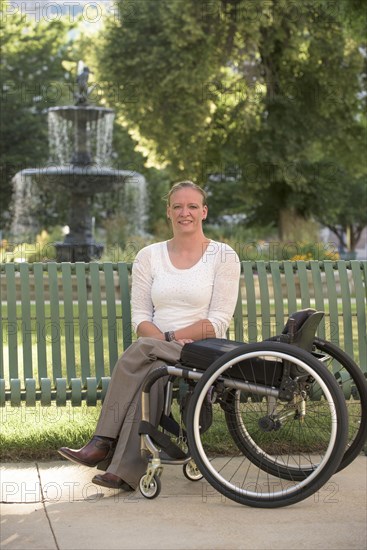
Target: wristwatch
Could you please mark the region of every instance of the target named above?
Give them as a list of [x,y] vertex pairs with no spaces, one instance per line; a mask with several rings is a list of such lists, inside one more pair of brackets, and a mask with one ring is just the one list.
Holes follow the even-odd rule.
[[164,333],[165,340],[168,342],[170,342],[175,340],[175,335],[174,331],[168,331]]

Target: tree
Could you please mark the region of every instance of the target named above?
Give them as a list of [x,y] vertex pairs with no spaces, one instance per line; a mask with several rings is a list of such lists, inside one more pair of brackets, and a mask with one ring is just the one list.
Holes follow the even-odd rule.
[[99,71],[103,79],[112,82],[111,91],[114,95],[116,107],[149,155],[149,159],[157,164],[168,163],[175,175],[187,173],[199,173],[201,161],[206,148],[210,114],[209,102],[205,95],[205,85],[210,79],[215,65],[220,70],[219,55],[223,39],[212,32],[212,22],[203,17],[200,3],[163,0],[159,2],[134,2],[130,18],[125,19],[123,6],[120,10],[120,18],[113,18],[108,25],[103,46],[100,51]]
[[[331,163],[335,174],[345,174],[352,194],[346,198],[345,186],[335,186],[341,193],[333,199],[344,204],[349,201],[353,219],[361,214],[352,199],[354,183],[363,181],[365,170],[360,157],[354,162],[364,140],[364,124],[362,110],[364,57],[359,33],[346,19],[346,11],[325,1],[248,3],[242,0],[203,2],[162,1],[157,3],[143,0],[131,3],[130,18],[120,6],[120,16],[109,23],[100,57],[100,70],[119,92],[118,111],[128,127],[146,148],[150,159],[166,162],[173,173],[194,176],[216,194],[221,188],[222,210],[244,212],[248,222],[278,225],[280,239],[287,238],[281,221],[292,215],[317,217],[318,208],[312,208],[312,199],[328,189],[323,178],[317,176],[318,167]],[[324,202],[323,219],[337,215],[331,200]],[[362,18],[362,11],[355,7],[359,23]],[[355,220],[360,227],[364,220]]]
[[329,228],[336,236],[338,240],[338,246],[340,250],[347,250],[354,251],[361,236],[363,230],[367,225],[367,179],[366,175],[358,177],[354,179],[350,172],[342,172],[339,165],[337,174],[334,170],[336,167],[332,164],[326,162],[325,166],[319,165],[319,172],[320,176],[324,181],[308,195],[308,206],[314,217],[324,226]]
[[37,167],[48,161],[47,125],[45,109],[63,102],[72,92],[64,78],[65,72],[60,61],[67,56],[68,41],[67,34],[70,27],[61,21],[35,23],[18,13],[8,14],[6,2],[1,5],[1,19],[0,26],[2,41],[0,72],[2,91],[1,102],[0,149],[0,166],[1,174],[0,201],[2,206],[0,214],[0,227],[8,226],[10,222],[10,208],[12,192],[12,178],[16,172],[27,167]]
[[[350,208],[356,217],[356,235],[365,222],[353,198],[352,184],[366,170],[362,151],[365,133],[362,111],[361,77],[365,60],[359,48],[360,42],[350,35],[341,18],[326,5],[307,2],[300,4],[295,14],[285,10],[284,4],[274,2],[271,13],[265,13],[259,26],[258,57],[251,68],[259,90],[259,107],[253,118],[259,124],[228,124],[231,128],[226,137],[227,148],[237,157],[237,171],[243,178],[242,193],[237,193],[236,204],[247,204],[247,223],[272,222],[278,226],[279,239],[286,239],[290,218],[295,226],[297,216],[314,218],[324,224],[329,212],[333,218],[336,211],[333,201]],[[323,202],[322,216],[318,216],[319,209],[315,199],[328,188],[324,177],[327,164],[329,178],[333,176],[334,186],[333,200]],[[251,96],[247,95],[236,106],[236,115],[245,112]],[[347,172],[349,183],[347,188],[339,186],[334,179]],[[244,89],[249,80],[244,70]],[[343,189],[343,193],[336,195],[336,189]],[[228,121],[234,120],[227,114]],[[324,173],[319,175],[320,167]]]

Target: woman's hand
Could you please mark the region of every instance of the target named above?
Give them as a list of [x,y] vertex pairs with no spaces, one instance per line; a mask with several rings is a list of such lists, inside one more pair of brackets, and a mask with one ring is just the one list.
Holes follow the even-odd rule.
[[190,339],[178,339],[174,341],[178,342],[178,343],[183,346],[185,344],[194,342],[194,340]]

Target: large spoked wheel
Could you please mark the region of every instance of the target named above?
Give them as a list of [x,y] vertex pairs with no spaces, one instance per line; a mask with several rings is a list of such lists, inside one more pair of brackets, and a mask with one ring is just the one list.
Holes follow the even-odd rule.
[[343,392],[346,402],[348,413],[348,422],[349,424],[347,446],[343,458],[337,470],[338,472],[350,464],[358,455],[361,451],[365,443],[367,436],[367,382],[361,370],[351,357],[338,347],[330,342],[315,337],[313,344],[313,353],[333,374]]
[[[309,353],[290,345],[276,342],[264,342],[257,344],[246,344],[222,356],[207,370],[197,384],[189,407],[187,429],[189,446],[193,458],[207,481],[224,496],[242,504],[260,507],[275,507],[293,504],[313,494],[327,481],[336,470],[343,456],[347,438],[347,412],[344,398],[333,375],[325,369],[323,365]],[[200,434],[200,411],[209,389],[214,400],[213,423],[204,434]],[[284,367],[290,374],[287,384],[279,394],[279,383]],[[316,381],[320,397],[313,401],[309,395]],[[240,433],[240,443],[235,436]]]
[[[308,443],[308,453],[311,453],[311,445],[315,447],[312,460],[306,459],[299,461],[289,460],[288,455],[284,455],[281,447],[287,445],[281,438],[275,443],[280,447],[275,451],[270,449],[270,439],[273,438],[272,445],[280,434],[269,434],[269,432],[288,429],[291,433],[293,429],[294,420],[299,421],[294,414],[290,413],[290,418],[286,419],[287,411],[283,414],[279,413],[283,406],[279,400],[275,402],[274,398],[265,396],[260,405],[252,406],[253,397],[247,401],[244,413],[243,396],[241,391],[235,390],[229,393],[225,410],[225,416],[229,432],[238,448],[252,463],[265,472],[285,480],[302,481],[316,470],[319,444],[316,440]],[[267,411],[272,409],[275,403],[278,412],[275,416],[270,417]],[[269,424],[268,428],[265,423]]]
[[[334,376],[345,397],[348,414],[348,436],[346,448],[341,462],[336,471],[340,471],[350,464],[362,450],[367,437],[367,382],[361,370],[351,357],[335,345],[330,342],[315,337],[313,344],[313,354]],[[285,479],[302,479],[314,471],[314,466],[303,468],[292,468],[289,463],[284,469],[281,461],[271,458],[268,462],[263,455],[259,458],[255,445],[242,420],[240,412],[241,404],[241,392],[232,391],[228,398],[229,410],[226,414],[229,429],[238,447],[248,456],[252,456],[253,461],[266,471],[278,474]],[[319,399],[319,386],[315,381],[309,392],[310,400]],[[231,414],[231,407],[238,413]]]

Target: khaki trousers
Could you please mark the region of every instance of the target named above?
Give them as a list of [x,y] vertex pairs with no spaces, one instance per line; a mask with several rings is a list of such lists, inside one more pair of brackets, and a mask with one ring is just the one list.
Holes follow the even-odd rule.
[[[117,475],[134,488],[138,486],[140,478],[145,472],[147,467],[147,460],[143,459],[140,452],[140,437],[138,433],[139,424],[141,419],[141,392],[144,380],[150,371],[162,365],[174,365],[179,359],[182,347],[179,343],[162,341],[152,338],[139,338],[137,342],[132,344],[123,354],[115,365],[97,425],[95,435],[118,438],[117,446],[107,472]],[[164,392],[166,377],[157,381],[150,390],[150,421],[157,426],[164,406]]]

